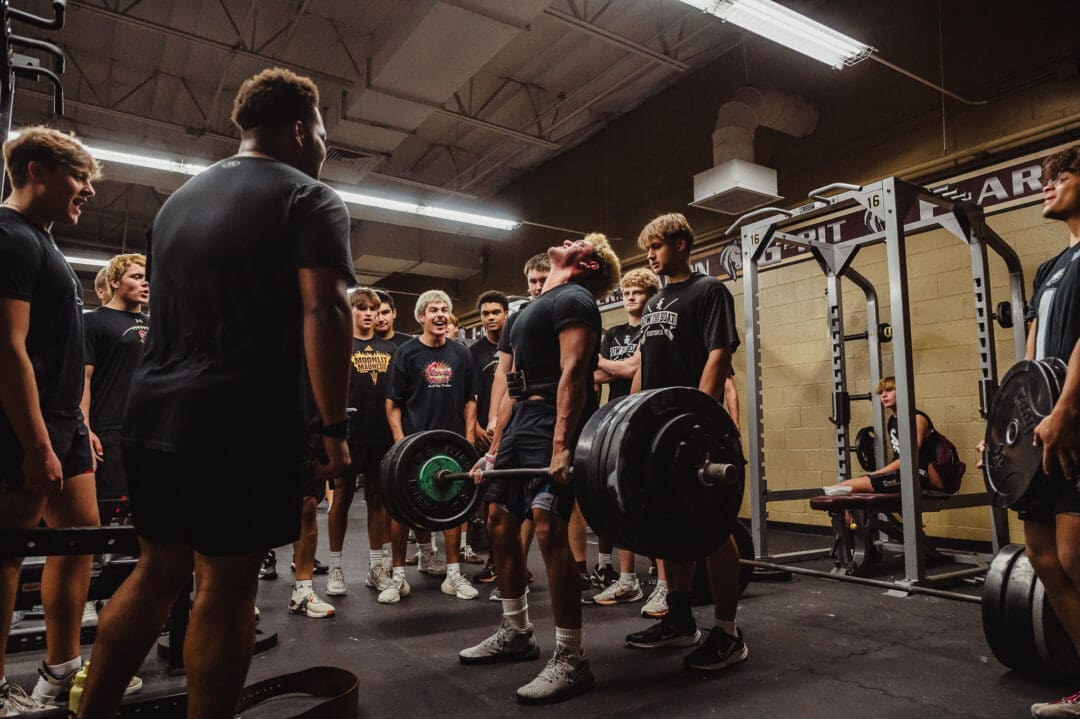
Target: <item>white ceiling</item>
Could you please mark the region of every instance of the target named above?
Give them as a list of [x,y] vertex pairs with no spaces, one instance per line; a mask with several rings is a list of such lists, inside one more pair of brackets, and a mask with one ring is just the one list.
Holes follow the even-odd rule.
[[[68,103],[63,123],[91,142],[206,163],[235,152],[237,134],[228,119],[233,95],[242,81],[266,66],[281,65],[310,75],[319,84],[332,148],[323,179],[347,189],[514,218],[516,209],[490,199],[515,178],[582,142],[607,124],[730,47],[732,38],[718,21],[674,0],[70,0],[66,28],[54,33],[15,24],[15,32],[55,42],[66,51],[68,63],[63,82]],[[477,274],[484,242],[506,237],[506,233],[393,212],[350,208],[354,215],[353,240],[358,272],[366,283],[404,275],[454,280]],[[67,246],[111,251],[143,247],[143,233],[163,200],[185,177],[111,165],[81,225],[58,238]],[[20,80],[15,105],[15,124],[43,121],[49,109],[48,87]],[[12,0],[12,6],[47,15],[50,5],[42,0]],[[558,218],[519,218],[527,221],[558,224]]]

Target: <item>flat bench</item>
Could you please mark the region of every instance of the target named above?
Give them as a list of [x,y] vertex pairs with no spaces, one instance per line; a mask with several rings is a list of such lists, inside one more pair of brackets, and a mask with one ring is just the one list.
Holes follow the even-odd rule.
[[[897,493],[855,493],[847,496],[817,496],[810,499],[811,509],[829,512],[834,533],[833,555],[836,563],[834,572],[865,577],[872,565],[883,559],[882,545],[891,540],[903,546],[903,522],[899,515],[902,511],[901,495]],[[930,491],[922,494],[922,509],[923,513],[975,506],[989,505],[988,493],[948,494]],[[928,560],[948,561],[928,540],[925,544]],[[850,516],[850,521],[844,517],[846,513]]]

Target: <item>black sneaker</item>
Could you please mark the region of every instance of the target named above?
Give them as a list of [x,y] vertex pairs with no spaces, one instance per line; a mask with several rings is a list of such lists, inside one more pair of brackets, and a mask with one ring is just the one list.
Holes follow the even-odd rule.
[[593,587],[592,581],[589,573],[584,571],[581,575],[581,584],[580,588],[582,592],[590,591]]
[[[324,563],[316,557],[313,560],[313,574],[317,575],[326,574],[329,572],[329,566]],[[290,563],[290,569],[295,573],[295,562]]]
[[708,637],[702,644],[683,659],[684,668],[712,671],[720,670],[741,662],[748,658],[748,648],[744,641],[741,630],[737,630],[737,636],[733,637],[722,630],[714,627],[709,633]]
[[590,574],[590,578],[592,585],[595,589],[602,590],[619,579],[619,572],[614,569],[612,565],[608,564],[602,566],[597,564]]
[[626,635],[626,646],[640,648],[679,647],[685,648],[697,645],[701,639],[701,632],[695,625],[688,631],[682,630],[670,621],[668,617],[664,617],[657,623],[645,630]]
[[491,557],[489,556],[482,569],[473,576],[473,580],[480,583],[492,583],[496,578],[495,569]]
[[271,580],[276,579],[278,575],[276,569],[276,554],[273,550],[269,550],[264,557],[260,566],[258,575],[260,580]]

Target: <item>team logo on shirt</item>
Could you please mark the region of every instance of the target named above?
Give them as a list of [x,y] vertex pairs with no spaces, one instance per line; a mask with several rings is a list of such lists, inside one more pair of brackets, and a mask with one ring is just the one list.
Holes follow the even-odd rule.
[[377,384],[379,375],[387,372],[391,359],[391,355],[384,352],[375,352],[370,345],[351,355],[351,363],[356,372],[370,376],[372,383]]
[[141,324],[136,324],[126,329],[123,333],[125,337],[131,332],[137,333],[140,343],[145,344],[145,339],[148,333],[148,326]]
[[663,301],[662,297],[657,310],[643,315],[641,323],[643,339],[654,336],[663,335],[670,341],[674,341],[674,333],[678,323],[678,313],[658,310]]
[[441,361],[433,361],[424,368],[423,374],[428,387],[447,387],[451,386],[453,375],[453,370],[451,366]]

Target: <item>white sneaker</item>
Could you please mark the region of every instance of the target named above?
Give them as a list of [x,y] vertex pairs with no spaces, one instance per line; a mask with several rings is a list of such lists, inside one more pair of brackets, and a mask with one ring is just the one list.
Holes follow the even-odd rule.
[[88,601],[85,605],[81,620],[81,624],[83,627],[90,626],[96,626],[98,623],[98,616],[94,602]]
[[332,618],[335,614],[335,610],[333,606],[319,598],[314,590],[310,590],[307,596],[297,601],[294,596],[290,601],[288,611],[292,614],[305,614],[310,618]]
[[390,604],[399,602],[401,598],[408,596],[411,592],[411,587],[402,575],[397,577],[392,577],[390,586],[379,594],[377,599],[379,603]]
[[[330,596],[343,596],[347,594],[347,587],[343,568],[339,566],[331,566],[328,576],[326,593]],[[369,578],[366,582],[369,586],[373,586],[370,582],[371,573],[369,571]]]
[[461,551],[461,561],[465,563],[474,564],[484,564],[486,560],[482,557],[475,553],[470,545],[466,545]]
[[34,700],[21,686],[6,681],[0,687],[0,716],[12,716],[24,713],[41,711],[47,709],[47,706]]
[[652,591],[640,612],[641,616],[657,618],[662,617],[668,614],[669,609],[667,601],[668,587],[658,583]]
[[438,555],[436,551],[429,547],[421,550],[417,565],[419,573],[437,577],[445,576],[447,572],[447,567],[445,562]]
[[[44,661],[38,669],[39,679],[32,694],[27,699],[40,708],[52,708],[65,706],[76,674],[82,667],[70,671],[63,676],[57,677],[50,672]],[[132,676],[124,693],[125,696],[141,691],[144,682],[137,676]],[[9,704],[8,711],[9,715],[13,713]],[[29,708],[21,711],[31,711]]]
[[840,484],[824,487],[823,488],[824,494],[831,497],[838,496],[850,496],[852,493],[852,487]]
[[478,591],[461,572],[449,573],[441,585],[441,591],[445,594],[455,597],[459,599],[468,600],[475,599],[478,595]]

